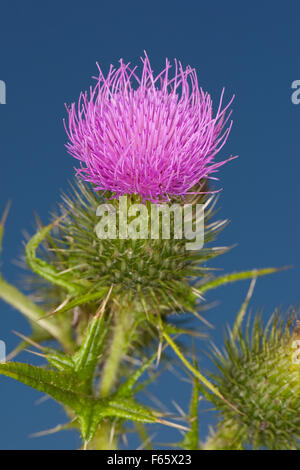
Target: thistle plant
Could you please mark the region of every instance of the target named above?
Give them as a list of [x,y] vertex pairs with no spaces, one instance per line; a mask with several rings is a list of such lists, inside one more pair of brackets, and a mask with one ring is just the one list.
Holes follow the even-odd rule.
[[[133,423],[143,445],[154,445],[147,436],[147,424],[175,427],[185,435],[173,445],[183,449],[297,448],[299,444],[299,364],[291,358],[295,341],[294,317],[288,315],[281,320],[275,315],[264,330],[260,318],[255,318],[253,329],[241,327],[250,295],[238,315],[236,322],[225,341],[225,352],[214,351],[213,359],[220,372],[209,376],[201,371],[194,351],[179,340],[185,335],[193,339],[204,336],[204,325],[209,323],[206,314],[206,292],[229,283],[275,273],[277,268],[254,269],[216,276],[210,261],[227,252],[228,248],[214,245],[216,237],[228,221],[216,220],[217,191],[211,185],[219,168],[233,157],[217,160],[233,126],[230,120],[232,99],[223,107],[223,93],[215,110],[210,95],[199,88],[196,71],[175,61],[173,75],[169,60],[162,72],[155,77],[145,53],[141,72],[121,60],[118,68],[111,67],[106,78],[100,68],[95,87],[80,95],[78,103],[67,107],[67,151],[79,161],[74,182],[67,193],[63,194],[47,226],[37,219],[37,231],[26,243],[25,258],[28,271],[24,285],[26,295],[0,277],[0,297],[27,317],[32,327],[32,334],[29,338],[19,333],[22,341],[9,358],[14,358],[19,351],[30,346],[45,362],[45,366],[39,367],[10,360],[0,365],[0,372],[47,394],[62,405],[66,413],[66,424],[48,432],[75,428],[81,433],[83,449],[118,449],[122,438],[129,431],[128,423]],[[143,404],[142,393],[170,363],[182,366],[192,383],[192,398],[183,424],[174,416]],[[204,443],[200,442],[198,432],[198,401],[203,396],[219,411],[219,422]],[[202,245],[187,250],[187,239],[178,235],[183,220],[177,218],[178,212],[190,226],[190,231],[196,238],[203,230]],[[198,331],[188,329],[184,322],[192,313],[197,317]],[[0,244],[3,233],[7,210],[0,225]],[[151,231],[158,221],[158,229],[154,238]],[[163,212],[168,213],[167,225],[163,221]]]

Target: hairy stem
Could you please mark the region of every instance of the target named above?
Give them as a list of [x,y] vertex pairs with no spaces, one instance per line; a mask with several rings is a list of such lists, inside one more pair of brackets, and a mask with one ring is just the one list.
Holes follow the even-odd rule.
[[[128,315],[128,311],[120,308],[116,314],[115,326],[109,355],[105,364],[100,389],[100,394],[102,397],[109,395],[114,386],[118,376],[119,365],[127,350],[129,343],[128,333],[131,325],[130,318]],[[88,445],[88,449],[105,450],[117,450],[117,440],[112,423],[102,423],[91,443]]]
[[119,367],[120,363],[122,359],[126,353],[128,346],[128,331],[130,326],[130,322],[128,317],[127,312],[120,309],[116,317],[116,322],[113,335],[109,356],[104,367],[104,370],[102,378],[100,392],[101,396],[107,396],[111,391],[116,381]]
[[117,450],[117,441],[116,436],[114,432],[113,424],[108,422],[102,422],[101,425],[95,435],[91,442],[87,445],[87,450]]
[[208,437],[205,443],[201,446],[201,450],[243,450],[244,448],[242,444],[243,440],[243,437],[239,431],[237,424],[233,424],[228,426],[220,425],[214,434]]

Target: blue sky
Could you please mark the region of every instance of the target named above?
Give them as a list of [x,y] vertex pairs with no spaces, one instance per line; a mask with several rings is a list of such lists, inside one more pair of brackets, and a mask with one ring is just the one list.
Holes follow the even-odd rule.
[[[251,305],[253,310],[263,308],[266,319],[277,305],[284,308],[299,302],[300,255],[299,250],[299,183],[300,105],[291,103],[292,81],[300,80],[299,37],[300,3],[291,1],[273,3],[266,1],[240,2],[236,1],[166,0],[115,2],[54,0],[50,2],[28,1],[24,2],[6,1],[1,2],[0,55],[0,79],[6,82],[7,104],[0,106],[0,156],[1,160],[0,211],[10,198],[13,202],[7,225],[1,271],[10,282],[20,283],[20,271],[12,262],[22,253],[23,230],[33,233],[34,210],[38,212],[44,222],[73,174],[74,161],[68,156],[64,147],[66,139],[62,123],[65,113],[64,104],[76,100],[81,90],[87,89],[97,71],[95,61],[105,70],[120,59],[136,62],[146,48],[155,71],[160,71],[167,56],[171,60],[175,57],[196,68],[200,84],[217,103],[222,87],[226,86],[226,97],[235,96],[232,133],[220,156],[240,155],[222,168],[219,172],[221,191],[219,204],[221,217],[229,218],[231,222],[219,239],[221,245],[237,245],[213,264],[226,272],[258,267],[292,265],[293,269],[259,280]],[[0,378],[0,410],[1,420],[0,449],[77,448],[79,440],[75,433],[64,433],[38,439],[28,438],[29,434],[65,421],[64,413],[50,400],[37,405],[40,394],[9,379]],[[209,319],[217,326],[211,336],[220,345],[225,322],[231,323],[248,288],[246,283],[220,289],[208,295],[208,300],[219,300],[219,305],[209,312]],[[10,351],[18,341],[11,330],[29,333],[28,325],[22,315],[0,302],[0,336]],[[189,391],[186,384],[165,376],[154,390],[164,403],[170,402],[171,397],[186,408]],[[205,433],[211,415],[201,414],[201,432]],[[169,442],[176,434],[166,431],[159,436],[160,441]],[[24,352],[19,359],[25,361],[33,360]]]

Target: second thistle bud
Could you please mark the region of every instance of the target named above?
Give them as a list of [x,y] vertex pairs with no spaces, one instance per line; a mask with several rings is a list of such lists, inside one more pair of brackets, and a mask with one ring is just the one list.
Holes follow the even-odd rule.
[[205,447],[209,449],[242,449],[246,448],[286,450],[299,448],[300,431],[300,348],[300,341],[299,329],[291,326],[292,317],[285,323],[275,316],[270,327],[263,328],[261,319],[257,316],[251,333],[248,326],[245,336],[239,331],[237,340],[229,337],[226,342],[226,350],[224,354],[216,352],[216,363],[221,373],[215,376],[215,380],[221,392],[230,399],[241,412],[237,414],[223,403],[218,402],[221,418],[216,433],[208,439]]

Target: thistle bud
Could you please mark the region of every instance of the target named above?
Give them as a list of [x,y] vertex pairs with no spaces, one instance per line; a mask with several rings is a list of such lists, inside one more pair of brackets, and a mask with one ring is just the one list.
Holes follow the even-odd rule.
[[245,448],[282,450],[299,448],[300,430],[300,337],[298,328],[292,325],[294,316],[289,312],[288,321],[283,321],[276,313],[265,329],[260,317],[256,317],[250,333],[249,322],[244,336],[239,328],[236,340],[231,333],[226,340],[224,353],[217,351],[215,355],[215,361],[220,373],[214,377],[219,389],[239,410],[240,414],[236,413],[215,397],[211,397],[220,411],[221,418],[215,434],[209,438],[205,445],[206,449],[241,449]]

